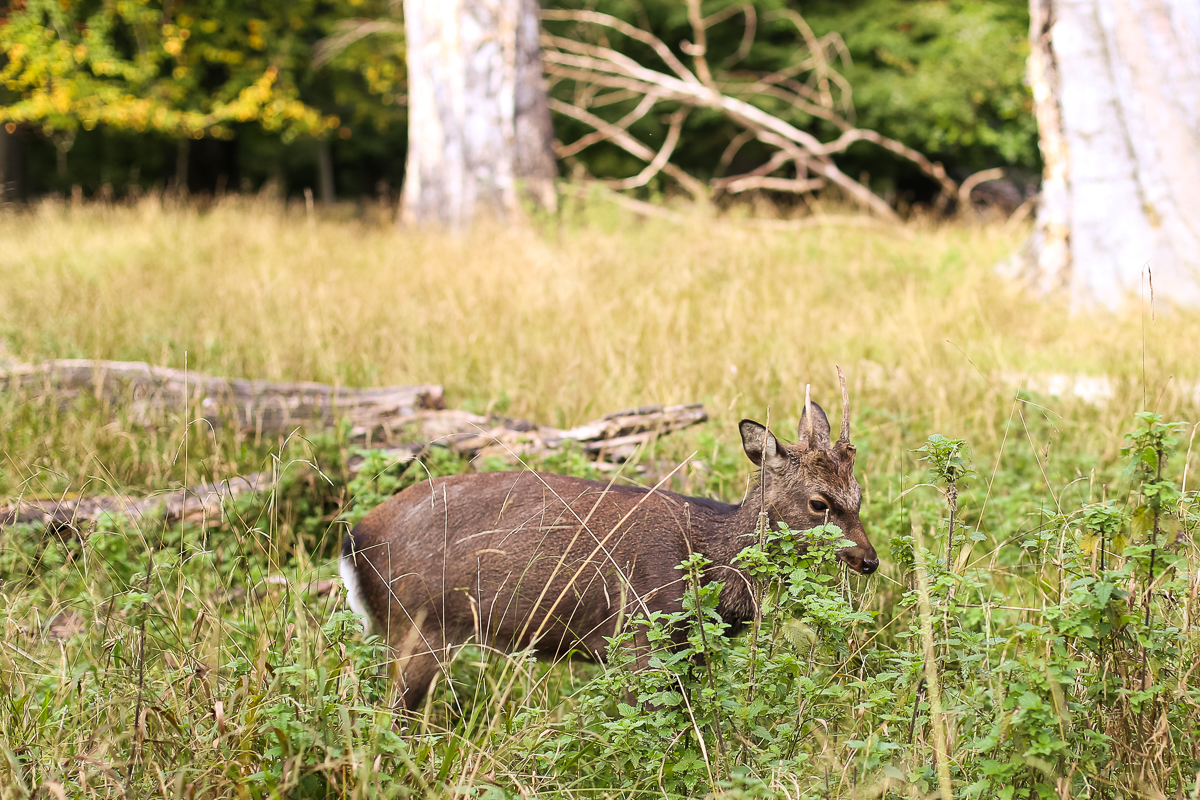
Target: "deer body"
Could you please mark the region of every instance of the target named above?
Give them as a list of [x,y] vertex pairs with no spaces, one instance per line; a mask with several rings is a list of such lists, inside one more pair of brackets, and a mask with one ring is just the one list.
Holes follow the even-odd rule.
[[[345,540],[340,567],[351,605],[392,648],[405,688],[405,704],[412,709],[420,702],[451,649],[468,641],[510,652],[530,648],[545,658],[575,652],[600,661],[605,656],[606,638],[615,635],[630,616],[639,612],[681,610],[684,582],[677,565],[695,551],[712,561],[704,579],[724,581],[717,612],[734,630],[755,613],[750,583],[732,561],[751,542],[759,521],[759,490],[752,491],[748,503],[734,505],[670,492],[533,472],[502,472],[434,478],[405,489],[366,516]],[[830,448],[825,413],[812,403],[812,430],[801,419],[801,443],[783,446],[762,425],[745,419],[741,425],[744,449],[761,470],[762,492],[771,525],[782,521],[798,531],[831,521],[856,545],[839,552],[839,558],[861,573],[873,572],[879,563],[858,518],[861,493],[853,475],[853,446],[846,440]]]

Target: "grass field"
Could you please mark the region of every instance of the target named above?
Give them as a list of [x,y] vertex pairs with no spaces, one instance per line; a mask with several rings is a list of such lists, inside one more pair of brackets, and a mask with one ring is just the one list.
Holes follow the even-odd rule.
[[[442,383],[449,405],[566,426],[638,404],[704,402],[709,424],[662,440],[640,460],[655,475],[687,460],[671,487],[736,502],[751,472],[735,433],[739,418],[769,419],[781,437],[793,438],[807,382],[837,422],[836,362],[848,372],[866,527],[885,564],[866,580],[806,561],[765,581],[778,595],[767,648],[736,641],[648,675],[575,663],[554,666],[465,650],[421,717],[400,715],[378,645],[360,640],[336,593],[317,592],[345,526],[412,474],[357,480],[344,466],[356,446],[337,433],[265,441],[172,418],[151,429],[86,399],[63,409],[50,397],[0,395],[0,504],[23,497],[117,490],[142,494],[276,466],[284,477],[273,495],[239,501],[217,525],[146,529],[112,517],[78,538],[18,526],[0,530],[0,797],[645,796],[929,797],[949,785],[955,797],[1196,797],[1200,786],[1194,616],[1197,555],[1190,539],[1194,476],[1200,315],[1135,301],[1126,313],[1070,312],[1062,299],[1034,297],[995,271],[1027,233],[994,225],[911,223],[900,229],[825,228],[767,233],[696,215],[683,224],[638,220],[598,201],[513,228],[483,226],[466,236],[397,232],[374,213],[306,214],[242,198],[200,208],[150,198],[130,207],[44,205],[0,216],[0,359],[85,358],[135,360],[223,375],[363,385]],[[1049,374],[1107,377],[1112,396],[1096,404],[1045,392]],[[928,468],[955,445],[928,441],[932,433],[963,441],[972,476]],[[957,544],[947,559],[945,485],[959,484]],[[688,671],[702,661],[716,668],[719,702]],[[541,466],[588,475],[585,461],[568,454]],[[442,453],[425,465],[437,473],[474,468]],[[626,691],[659,700],[642,711],[616,701]],[[683,687],[666,701],[660,681]]]

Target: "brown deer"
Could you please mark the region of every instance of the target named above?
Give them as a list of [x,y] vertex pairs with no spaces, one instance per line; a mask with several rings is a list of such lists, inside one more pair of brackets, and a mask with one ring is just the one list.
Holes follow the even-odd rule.
[[853,545],[837,552],[838,558],[860,574],[874,573],[880,563],[859,519],[861,489],[853,474],[855,448],[849,439],[849,400],[840,368],[843,408],[840,439],[831,444],[829,418],[807,395],[795,445],[782,443],[764,426],[748,419],[739,423],[744,452],[760,470],[760,485],[741,506],[670,492],[528,471],[469,474],[427,480],[403,490],[367,515],[345,538],[340,565],[351,608],[367,618],[367,630],[380,633],[396,655],[407,708],[417,708],[452,649],[469,641],[510,652],[531,648],[544,658],[572,653],[602,661],[607,641],[636,612],[681,610],[684,585],[677,566],[694,550],[712,561],[704,579],[724,581],[717,612],[735,630],[754,615],[754,594],[749,580],[733,563],[735,556],[754,540],[762,499],[771,525],[781,522],[798,531],[827,522],[838,525]]

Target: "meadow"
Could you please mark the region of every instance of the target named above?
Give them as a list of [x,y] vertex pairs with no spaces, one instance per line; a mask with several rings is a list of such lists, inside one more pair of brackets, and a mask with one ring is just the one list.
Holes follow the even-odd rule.
[[[640,404],[704,402],[710,422],[660,440],[623,469],[621,480],[652,481],[673,471],[671,489],[738,502],[753,479],[736,432],[741,417],[767,420],[781,438],[793,439],[807,383],[837,425],[837,363],[848,373],[865,526],[884,564],[870,579],[840,572],[818,541],[837,532],[772,532],[762,543],[757,575],[767,613],[761,631],[723,640],[704,591],[679,623],[707,632],[643,673],[575,661],[553,664],[466,648],[419,715],[401,713],[380,645],[363,639],[330,578],[345,529],[397,488],[430,475],[489,468],[434,449],[418,470],[383,462],[361,474],[346,467],[362,447],[340,430],[270,438],[200,425],[179,414],[150,427],[87,397],[68,405],[35,393],[0,393],[0,502],[106,491],[141,495],[266,469],[280,476],[272,493],[237,500],[213,525],[135,525],[115,515],[76,534],[18,525],[0,529],[0,798],[67,797],[984,797],[1200,797],[1200,687],[1197,683],[1195,492],[1199,314],[1135,297],[1123,313],[1070,309],[1063,298],[1036,296],[996,269],[1028,236],[1021,225],[916,219],[899,228],[829,227],[768,231],[682,209],[680,222],[639,218],[600,200],[569,202],[560,215],[458,234],[394,230],[384,209],[343,207],[313,215],[269,201],[235,197],[200,205],[153,196],[128,205],[46,203],[0,213],[0,364],[58,358],[137,360],[220,375],[366,386],[440,382],[450,406],[567,426]],[[529,465],[587,476],[600,475],[578,452]],[[1103,397],[1074,395],[1075,376],[1103,379]]]

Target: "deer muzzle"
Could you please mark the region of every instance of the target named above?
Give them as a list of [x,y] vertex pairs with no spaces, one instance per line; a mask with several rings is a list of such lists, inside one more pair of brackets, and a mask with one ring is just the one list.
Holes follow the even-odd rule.
[[836,555],[837,559],[845,563],[854,571],[863,575],[870,575],[878,570],[880,563],[875,549],[869,543],[864,546],[857,545],[839,550]]

